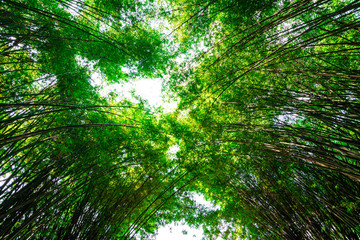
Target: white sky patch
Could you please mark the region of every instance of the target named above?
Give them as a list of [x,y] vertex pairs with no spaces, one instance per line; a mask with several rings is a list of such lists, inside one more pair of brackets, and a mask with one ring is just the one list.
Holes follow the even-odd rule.
[[171,26],[167,20],[162,18],[158,18],[154,20],[149,20],[148,22],[150,23],[150,27],[157,30],[162,33],[166,35],[171,39],[173,39],[173,36],[170,36],[172,30]]
[[41,77],[36,79],[33,83],[33,85],[36,89],[41,90],[42,90],[51,86],[55,84],[57,80],[55,76],[48,74],[46,74]]
[[[84,8],[81,5],[85,2],[83,0],[79,0],[79,1],[72,3],[74,2],[69,1],[70,5],[66,6],[61,4],[61,3],[58,4],[59,8],[61,8],[65,10],[67,12],[71,14],[73,19],[77,18],[80,14],[80,11]],[[79,8],[80,5],[81,7]]]
[[167,153],[168,153],[169,156],[172,160],[176,158],[176,154],[180,149],[178,145],[174,145],[170,147]]
[[77,62],[78,62],[80,66],[87,68],[90,73],[90,77],[91,79],[90,84],[94,87],[101,87],[103,83],[103,77],[100,70],[99,69],[95,69],[94,66],[96,63],[96,61],[90,61],[84,57],[77,55],[75,58]]
[[220,206],[216,205],[213,203],[209,201],[205,200],[204,196],[200,194],[196,193],[194,194],[193,195],[193,199],[198,203],[196,204],[202,205],[208,210],[212,210],[212,211],[216,210],[220,210]]
[[[183,222],[173,222],[175,223],[168,224],[159,228],[158,233],[155,237],[154,239],[157,240],[200,240],[204,239],[204,233],[201,225],[198,229],[191,227]],[[210,211],[213,210],[217,210],[221,208],[209,201],[205,200],[205,199],[202,195],[197,193],[192,193],[192,197],[196,202],[197,204],[201,205]],[[174,151],[176,148],[176,146],[174,146]]]
[[158,79],[145,79],[135,80],[123,83],[115,84],[111,84],[103,87],[100,93],[102,96],[106,97],[112,92],[117,93],[119,102],[125,98],[133,102],[139,102],[134,96],[138,96],[147,101],[150,106],[156,108],[162,107],[165,112],[170,112],[174,110],[177,106],[177,102],[169,99],[163,96],[162,89],[162,83],[161,79],[157,78]]
[[103,33],[109,30],[111,25],[111,24],[108,25],[104,23],[100,23],[99,31],[102,33]]
[[158,233],[155,237],[154,239],[159,240],[200,240],[204,237],[202,229],[196,229],[192,228],[186,224],[184,223],[179,222],[175,222],[159,228]]
[[101,72],[99,70],[96,70],[92,71],[90,75],[91,79],[92,80],[90,84],[94,87],[97,87],[102,85],[103,79]]
[[288,112],[284,112],[284,114],[279,115],[275,118],[281,123],[284,123],[292,125],[292,124],[296,124],[298,120],[302,120],[306,119],[304,117],[299,115],[295,113]]
[[147,79],[144,79],[133,82],[134,89],[136,93],[137,94],[148,101],[150,105],[157,107],[159,107],[162,103],[162,92],[161,94],[162,83],[160,79],[153,79],[151,80]]
[[[11,175],[10,173],[6,173],[2,175],[0,175],[0,189],[3,191],[8,190],[8,188],[12,185],[14,180],[13,179],[8,179],[12,176]],[[4,200],[0,198],[0,204],[2,204]],[[4,187],[4,184],[9,180],[9,181]]]
[[[146,79],[132,80],[128,82],[119,83],[115,84],[107,84],[104,79],[100,70],[94,68],[96,61],[90,61],[80,56],[76,56],[76,59],[80,65],[87,68],[90,72],[90,76],[91,80],[90,83],[93,87],[98,88],[101,96],[106,97],[110,96],[114,92],[117,96],[116,100],[120,102],[125,99],[129,100],[135,103],[140,102],[133,96],[138,96],[143,99],[147,101],[150,106],[154,108],[158,108],[160,107],[166,112],[172,112],[177,106],[177,102],[166,97],[164,95],[162,91],[162,79],[158,78],[152,79]],[[123,70],[130,72],[133,69],[124,68]]]

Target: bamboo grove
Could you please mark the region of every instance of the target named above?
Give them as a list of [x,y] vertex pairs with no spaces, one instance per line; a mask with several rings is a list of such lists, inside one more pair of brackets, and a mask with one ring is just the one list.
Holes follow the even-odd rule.
[[[0,235],[0,239],[150,239],[159,227],[173,221],[185,220],[190,226],[203,228],[205,239],[358,239],[360,235],[360,47],[360,1],[302,0],[266,0],[262,1],[226,0],[107,1],[99,0],[0,0]],[[94,76],[108,83],[121,83],[136,78],[162,78],[168,93],[179,99],[178,109],[171,113],[155,112],[143,101],[137,103],[111,94],[105,97],[100,94]],[[196,192],[218,205],[218,209],[203,209],[191,196]],[[168,152],[172,146],[180,147],[175,157],[171,157]]]

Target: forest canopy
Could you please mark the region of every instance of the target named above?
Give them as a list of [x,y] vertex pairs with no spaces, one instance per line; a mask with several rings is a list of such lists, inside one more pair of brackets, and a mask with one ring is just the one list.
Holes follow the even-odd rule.
[[[216,0],[212,1],[196,0],[0,0],[0,239],[152,239],[160,227],[175,221],[182,221],[195,228],[203,228],[205,239],[360,239],[360,1],[354,0]],[[164,95],[178,102],[177,109],[170,112],[161,107],[155,109],[135,93],[133,98],[127,98],[114,91],[107,95],[101,94],[101,84],[122,84],[140,79],[162,79]],[[219,207],[207,209],[197,203],[193,194],[199,194]]]

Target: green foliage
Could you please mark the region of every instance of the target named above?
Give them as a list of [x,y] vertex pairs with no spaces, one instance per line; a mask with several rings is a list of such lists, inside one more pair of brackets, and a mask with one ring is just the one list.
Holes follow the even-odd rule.
[[[360,154],[359,109],[359,3],[355,1],[279,1],[275,0],[257,1],[110,1],[96,0],[74,1],[22,1],[2,0],[0,11],[0,239],[148,239],[162,225],[175,221],[185,221],[191,226],[204,229],[205,239],[359,239]],[[168,114],[152,113],[140,98],[139,104],[126,100],[119,102],[116,96],[101,97],[91,78],[95,70],[108,83],[120,83],[139,77],[153,78],[171,74],[166,86],[181,100],[177,110]],[[206,209],[191,198],[197,192],[218,205],[220,209]],[[164,35],[161,30],[167,22],[171,25],[173,37]],[[175,146],[179,148],[175,156],[170,156],[169,149]]]

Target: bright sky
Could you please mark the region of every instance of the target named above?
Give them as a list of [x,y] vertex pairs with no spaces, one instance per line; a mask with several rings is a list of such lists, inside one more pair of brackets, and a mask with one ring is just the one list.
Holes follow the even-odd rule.
[[138,80],[135,80],[123,83],[115,84],[108,85],[103,88],[100,92],[101,95],[106,96],[111,92],[115,92],[119,94],[119,98],[125,98],[136,102],[136,101],[130,92],[134,90],[135,94],[139,96],[143,99],[148,101],[149,105],[156,108],[161,106],[165,112],[171,112],[176,108],[177,104],[176,102],[170,100],[164,96],[161,90],[162,88],[162,81],[159,79],[142,79]]
[[201,229],[194,229],[190,228],[187,224],[183,225],[182,224],[182,223],[177,222],[175,223],[169,224],[163,227],[160,227],[158,231],[158,235],[154,238],[157,240],[200,240],[204,237],[203,234],[203,230]]
[[100,95],[106,97],[112,92],[117,93],[118,95],[117,101],[122,101],[124,98],[134,102],[137,102],[132,93],[133,92],[138,96],[140,96],[143,100],[147,100],[149,105],[155,108],[162,107],[165,112],[172,112],[177,106],[177,101],[171,100],[162,93],[162,83],[161,79],[157,78],[153,79],[136,79],[126,82],[114,84],[107,84],[102,80],[101,73],[93,68],[94,63],[89,62],[86,60],[79,57],[79,61],[83,66],[87,65],[88,68],[91,72],[92,86],[100,88]]
[[[158,231],[158,235],[154,238],[157,240],[200,240],[204,237],[202,228],[196,229],[192,228],[188,225],[180,222],[174,222],[176,223],[169,224],[163,227],[160,227]],[[202,195],[197,194],[193,194],[193,198],[198,204],[203,205],[206,209],[211,210],[215,210],[220,208],[218,206],[214,206],[211,202],[205,200]]]

